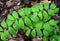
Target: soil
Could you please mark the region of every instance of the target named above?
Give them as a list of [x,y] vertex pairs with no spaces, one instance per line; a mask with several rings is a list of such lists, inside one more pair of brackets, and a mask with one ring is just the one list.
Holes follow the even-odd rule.
[[[44,1],[46,0],[0,0],[0,22],[3,20],[5,20],[8,14],[11,14],[13,10],[17,10],[16,11],[21,8],[24,7],[30,7],[37,3],[41,3],[39,2]],[[18,31],[17,36],[12,37],[6,41],[42,41],[42,38],[33,38],[30,36],[29,38],[24,35],[25,31],[24,30]],[[54,16],[52,17],[55,19],[59,21],[59,24],[58,24],[60,27],[60,16],[60,12]],[[56,7],[60,8],[60,1],[58,0],[50,0],[49,1],[53,2],[58,6]],[[1,41],[1,40],[0,39],[0,41]]]

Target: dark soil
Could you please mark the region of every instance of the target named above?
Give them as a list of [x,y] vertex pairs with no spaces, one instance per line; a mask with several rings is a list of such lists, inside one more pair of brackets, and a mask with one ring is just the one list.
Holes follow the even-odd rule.
[[[0,22],[3,20],[5,20],[8,14],[11,14],[13,10],[17,10],[16,11],[21,8],[24,7],[30,7],[37,3],[42,2],[40,1],[45,1],[43,0],[0,0]],[[34,39],[30,36],[31,37],[27,37],[24,35],[25,31],[21,30],[22,31],[18,31],[18,33],[16,37],[14,36],[15,37],[10,37],[12,38],[6,41],[42,41],[42,38],[34,38]],[[60,12],[53,17],[53,18],[59,21],[58,25],[60,26]],[[58,7],[60,8],[60,0],[50,0],[48,1],[54,2],[57,6]]]

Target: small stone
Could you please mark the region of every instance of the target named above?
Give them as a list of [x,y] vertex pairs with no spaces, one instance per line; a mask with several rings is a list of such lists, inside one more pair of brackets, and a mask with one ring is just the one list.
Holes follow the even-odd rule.
[[14,2],[8,1],[6,3],[7,7],[12,7],[14,4]]
[[17,38],[18,41],[24,41],[24,39],[22,38]]
[[8,41],[16,41],[18,40],[11,39]]
[[13,7],[14,9],[15,10],[19,9],[19,6],[15,6]]
[[20,4],[20,2],[16,4],[19,6]]

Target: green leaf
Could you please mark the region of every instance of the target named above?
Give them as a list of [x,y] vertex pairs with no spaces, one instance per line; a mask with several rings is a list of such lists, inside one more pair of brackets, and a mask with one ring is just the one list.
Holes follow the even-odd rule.
[[5,41],[6,39],[6,38],[4,34],[5,33],[1,33],[1,39]]
[[19,21],[19,27],[23,29],[24,25],[24,22],[22,18],[20,18]]
[[55,8],[54,11],[56,13],[60,12],[59,11],[59,8]]
[[49,8],[48,13],[51,17],[52,16],[55,14],[54,10],[50,9]]
[[9,30],[10,34],[15,35],[16,33],[16,31],[11,27],[9,27],[8,32]]
[[19,28],[18,20],[15,20],[15,23],[13,24],[13,28],[16,30],[20,29]]
[[25,34],[27,35],[25,36],[29,36],[30,35],[30,31],[32,30],[28,29]]
[[4,30],[4,34],[6,38],[10,38],[10,35],[8,31],[6,30]]
[[37,23],[35,27],[36,27],[36,30],[38,30],[42,29],[42,24],[43,26],[42,22],[38,23]]
[[43,34],[45,37],[49,35],[48,31],[44,30],[43,29]]
[[18,14],[15,10],[14,12],[13,10],[12,15],[14,18],[18,18]]
[[31,33],[32,36],[35,37],[36,37],[36,32],[34,28]]
[[4,20],[1,22],[1,26],[4,28],[7,28],[7,25],[5,21]]
[[43,37],[43,41],[48,41],[48,38],[47,37]]
[[32,26],[32,24],[31,20],[27,17],[25,17],[24,21],[25,19],[25,24],[28,26]]
[[33,6],[32,8],[31,6],[31,11],[34,12],[38,12],[39,10],[37,6]]
[[49,19],[49,17],[46,11],[43,11],[43,13],[44,21],[48,21]]
[[7,18],[6,22],[8,27],[10,27],[13,23],[15,21],[8,20]]
[[37,37],[42,37],[42,31],[41,30],[37,30]]
[[47,10],[48,10],[49,6],[49,3],[47,2],[45,3],[44,4],[44,9]]
[[[45,23],[43,27],[44,29],[45,30],[49,32],[51,31],[51,26],[47,23]],[[48,28],[48,29],[47,30],[47,28]]]
[[25,25],[23,30],[27,31],[28,29],[29,31],[29,27],[26,26]]
[[38,4],[37,8],[38,7],[42,12],[43,8],[43,4],[42,3]]
[[58,35],[52,35],[54,36],[50,37],[50,41],[58,41],[59,37]]
[[3,31],[2,27],[0,27],[0,31]]
[[57,25],[58,21],[56,21],[52,19],[52,20],[49,21],[49,24],[53,26]]
[[28,16],[30,13],[31,15],[31,9],[29,8],[24,8],[24,13]]
[[23,17],[25,16],[24,9],[23,7],[22,9],[18,10],[19,15]]
[[32,15],[30,16],[32,17],[30,17],[33,22],[38,22],[39,20],[38,16]]
[[50,5],[50,9],[55,9],[56,7],[57,6],[53,3]]
[[43,17],[42,12],[39,12],[38,15],[38,16],[42,21]]
[[7,18],[7,19],[11,20],[15,20],[14,19],[12,15],[8,15]]

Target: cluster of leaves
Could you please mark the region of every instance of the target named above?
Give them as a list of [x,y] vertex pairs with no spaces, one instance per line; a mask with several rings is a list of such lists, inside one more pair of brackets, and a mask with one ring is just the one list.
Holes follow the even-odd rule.
[[[57,34],[59,30],[59,27],[57,26],[57,23],[59,22],[53,19],[50,18],[55,15],[55,14],[58,13],[59,10],[59,8],[56,7],[56,5],[53,3],[51,5],[49,3],[44,3],[43,5],[42,3],[38,3],[38,4],[36,4],[36,5],[30,8],[22,8],[20,10],[18,10],[18,12],[14,11],[12,13],[12,14],[7,16],[7,19],[6,20],[4,20],[1,22],[1,26],[0,26],[0,36],[3,41],[5,41],[7,38],[10,38],[11,35],[16,35],[17,32],[15,32],[21,29],[25,30],[27,32],[25,34],[28,38],[31,34],[33,37],[42,37],[43,36],[43,39],[44,41],[48,41],[48,38],[47,38],[48,36],[53,36],[53,37],[51,37],[51,41],[55,41],[55,38],[54,37],[56,36],[53,36],[53,35],[56,35],[57,38]],[[53,38],[54,38],[54,39]]]

